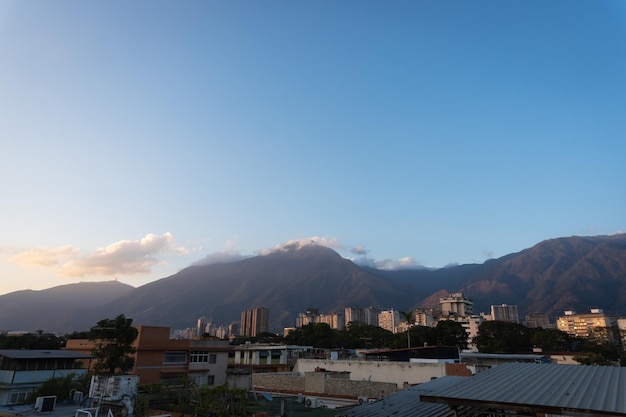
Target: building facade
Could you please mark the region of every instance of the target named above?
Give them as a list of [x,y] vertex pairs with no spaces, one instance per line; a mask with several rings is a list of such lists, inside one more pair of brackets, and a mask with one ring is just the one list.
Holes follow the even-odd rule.
[[397,332],[397,328],[401,321],[399,311],[391,309],[387,310],[384,310],[379,313],[378,322],[379,320],[379,327],[392,332],[395,333]]
[[459,316],[463,317],[473,315],[473,301],[468,298],[464,297],[463,293],[454,293],[440,298],[439,303],[441,310],[442,316]]
[[259,307],[243,311],[241,315],[241,335],[245,337],[254,337],[261,333],[265,333],[269,331],[269,310],[264,307]]
[[491,316],[492,320],[502,321],[507,322],[515,323],[519,324],[519,320],[518,309],[516,305],[500,304],[502,305],[491,305]]
[[573,311],[565,311],[564,316],[557,317],[556,323],[557,329],[565,332],[573,336],[578,337],[587,338],[591,336],[603,336],[607,338],[611,338],[611,333],[607,330],[612,327],[617,327],[617,317],[605,315],[602,309],[591,309],[589,313],[581,314],[577,314]]
[[[139,384],[144,385],[162,382],[166,383],[176,381],[182,373],[192,379],[199,385],[204,386],[215,386],[224,384],[226,380],[226,371],[228,364],[228,356],[232,349],[228,341],[202,338],[184,339],[169,339],[170,329],[167,327],[145,326],[136,326],[139,335],[133,344],[136,350],[134,355],[135,365],[131,373],[140,377]],[[68,339],[65,350],[75,352],[90,353],[94,346],[94,342],[87,339]]]
[[74,374],[79,377],[86,375],[89,370],[90,353],[82,353],[63,350],[24,350],[2,349],[0,353],[0,405],[9,405],[23,403],[31,393],[35,392],[42,383],[50,379],[66,377],[70,374]]

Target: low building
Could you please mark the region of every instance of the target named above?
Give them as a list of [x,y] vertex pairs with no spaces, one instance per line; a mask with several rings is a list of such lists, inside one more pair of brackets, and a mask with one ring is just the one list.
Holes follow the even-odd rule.
[[[162,382],[172,382],[178,380],[180,376],[184,375],[194,380],[198,385],[215,386],[225,384],[229,353],[233,350],[228,341],[207,338],[181,339],[170,339],[170,328],[153,326],[136,326],[139,335],[133,344],[136,350],[134,355],[135,363],[131,373],[140,376],[140,385]],[[87,339],[68,339],[65,350],[87,354],[91,352],[94,347],[94,342]]]
[[55,378],[67,377],[70,373],[80,377],[88,374],[90,354],[81,353],[63,350],[22,350],[2,349],[0,353],[0,405],[8,405],[21,403],[45,381]]

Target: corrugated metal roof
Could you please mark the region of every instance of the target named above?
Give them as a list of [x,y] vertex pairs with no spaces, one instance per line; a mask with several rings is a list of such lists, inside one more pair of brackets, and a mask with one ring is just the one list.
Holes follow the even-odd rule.
[[90,358],[90,355],[72,351],[70,350],[31,350],[9,349],[0,349],[0,356],[16,359],[44,359],[48,358],[63,359],[83,359]]
[[483,403],[493,405],[498,404],[507,409],[513,409],[517,407],[536,410],[560,410],[594,412],[613,415],[626,416],[626,367],[514,363],[510,363],[497,366],[435,393],[422,395],[422,401],[479,406]]
[[433,394],[451,386],[464,380],[471,379],[467,377],[445,376],[434,380],[408,388],[385,397],[375,402],[358,406],[337,415],[340,417],[379,417],[383,416],[406,417],[422,416],[437,417],[452,417],[453,413],[447,404],[420,402],[420,394]]

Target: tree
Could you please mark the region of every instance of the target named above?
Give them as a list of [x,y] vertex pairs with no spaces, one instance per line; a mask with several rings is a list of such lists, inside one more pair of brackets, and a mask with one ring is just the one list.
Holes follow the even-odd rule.
[[115,374],[117,370],[121,373],[125,373],[133,369],[135,360],[133,355],[136,350],[133,344],[138,335],[138,330],[132,326],[132,319],[127,318],[122,314],[113,319],[103,319],[90,329],[90,340],[96,342],[91,354],[95,357],[94,373]]
[[438,321],[433,333],[436,345],[443,346],[454,346],[461,350],[464,350],[468,348],[468,335],[466,330],[460,323],[450,320],[441,320],[443,321]]
[[410,350],[411,345],[410,332],[410,328],[413,321],[413,311],[409,310],[410,311],[401,311],[399,312],[402,317],[407,323],[407,346]]
[[520,324],[494,320],[496,321],[486,321],[480,324],[477,336],[474,341],[480,352],[485,353],[513,353],[528,352],[532,351],[532,344],[530,338],[532,330]]
[[567,352],[572,350],[573,338],[565,332],[555,329],[549,329],[539,328],[534,330],[530,340],[534,346],[541,348],[544,352]]

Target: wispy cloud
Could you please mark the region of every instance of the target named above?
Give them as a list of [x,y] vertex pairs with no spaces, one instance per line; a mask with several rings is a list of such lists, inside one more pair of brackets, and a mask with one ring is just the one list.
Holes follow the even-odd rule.
[[337,250],[343,250],[344,248],[339,242],[337,238],[331,237],[324,237],[315,236],[307,238],[293,240],[274,246],[275,247],[260,250],[258,254],[265,255],[274,251],[284,250],[296,248],[300,248],[305,246],[314,245],[318,245],[331,248]]
[[350,252],[353,254],[362,256],[366,255],[369,251],[362,246],[359,245],[351,249]]
[[372,267],[377,269],[388,270],[414,269],[419,268],[424,267],[416,261],[413,257],[405,257],[397,259],[392,259],[388,258],[381,260],[376,260],[372,258],[368,257],[359,257],[353,260],[357,264],[363,266],[367,266]]
[[214,252],[205,256],[205,257],[193,263],[193,265],[199,266],[200,265],[206,265],[218,263],[227,263],[239,261],[247,258],[251,256],[244,255],[237,251],[230,250],[228,251],[218,252]]
[[52,268],[56,270],[59,275],[70,277],[93,277],[146,274],[151,272],[152,267],[162,262],[159,257],[171,254],[186,254],[187,249],[173,246],[173,237],[169,232],[159,235],[150,233],[141,239],[135,240],[122,240],[98,249],[92,253],[83,254],[80,250],[69,245],[56,248],[34,248],[18,253],[11,258],[12,262],[25,266],[34,266]]

